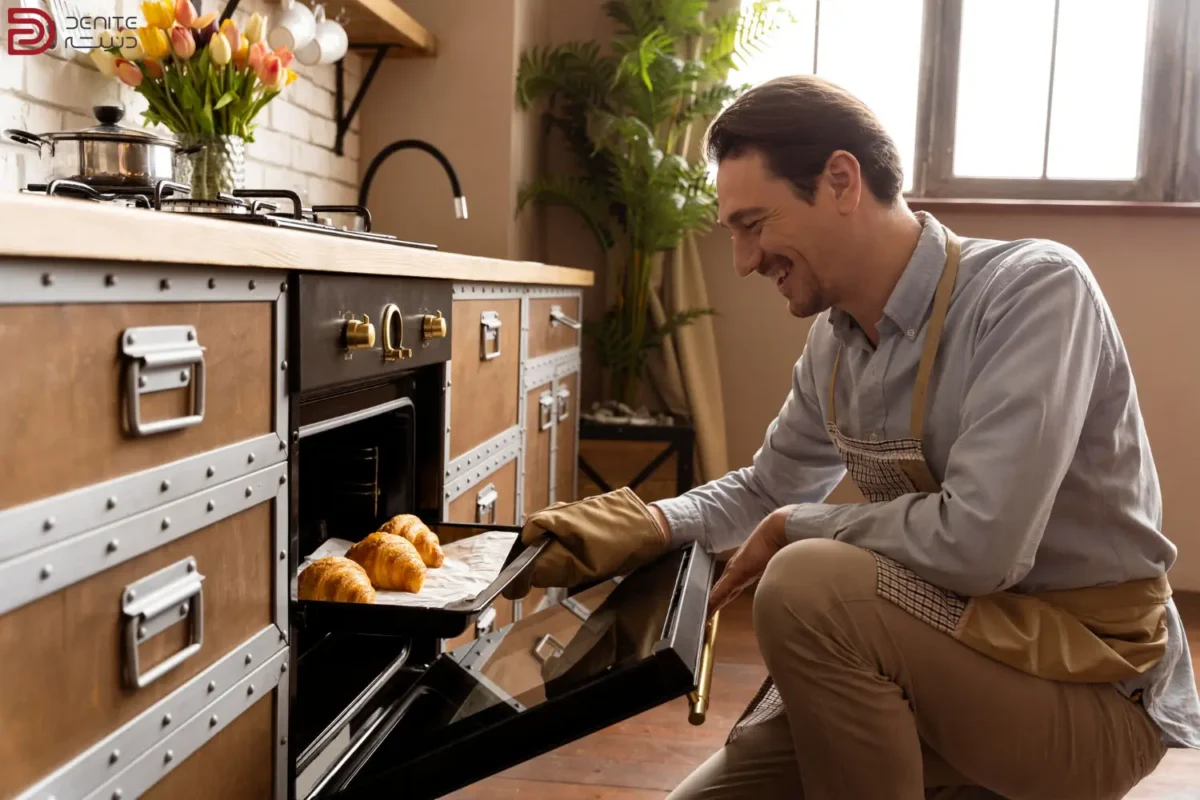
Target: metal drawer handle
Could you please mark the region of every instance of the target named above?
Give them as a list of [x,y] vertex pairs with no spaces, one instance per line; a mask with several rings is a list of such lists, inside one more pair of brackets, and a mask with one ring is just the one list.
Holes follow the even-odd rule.
[[582,323],[569,317],[563,312],[562,307],[558,305],[552,306],[550,314],[552,328],[561,323],[577,331],[582,328]]
[[[201,650],[203,639],[203,606],[202,583],[205,577],[198,572],[195,559],[189,557],[126,586],[121,597],[123,621],[123,676],[127,688],[144,688]],[[175,624],[184,623],[189,625],[188,645],[143,674],[140,669],[139,648],[141,644]]]
[[478,492],[476,500],[476,524],[496,524],[496,507],[499,494],[493,484],[489,484]]
[[545,391],[539,397],[539,430],[543,431],[548,429],[553,425],[555,414],[555,400],[554,396],[551,392]]
[[[533,647],[533,653],[538,660],[544,664],[552,657],[560,656],[565,650],[565,646],[551,634],[544,634],[536,643]],[[552,650],[552,654],[548,655],[543,654],[543,650],[548,644]]]
[[557,412],[557,421],[562,422],[570,417],[570,397],[571,393],[568,388],[563,387],[558,390],[556,396],[558,409]]
[[[205,361],[195,328],[188,325],[129,328],[122,333],[121,351],[127,362],[125,373],[125,424],[127,432],[137,436],[147,436],[194,426],[203,421],[205,406]],[[140,398],[143,394],[190,387],[191,391],[189,415],[144,423],[141,417]]]
[[[412,350],[403,346],[403,319],[402,314],[398,306],[394,304],[387,304],[383,310],[382,317],[382,345],[384,360],[388,362],[406,359],[412,356]],[[396,341],[395,346],[391,345],[394,337]],[[396,332],[393,338],[393,326]]]
[[475,626],[477,636],[484,636],[493,631],[497,614],[496,608],[488,608],[477,620]]
[[500,330],[502,326],[502,322],[497,311],[483,311],[481,315],[481,360],[490,360],[500,357],[501,351]]

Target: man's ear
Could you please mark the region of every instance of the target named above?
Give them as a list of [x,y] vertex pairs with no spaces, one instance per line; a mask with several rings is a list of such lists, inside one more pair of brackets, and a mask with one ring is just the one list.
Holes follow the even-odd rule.
[[862,184],[860,164],[854,155],[844,150],[837,150],[832,153],[827,161],[824,173],[825,183],[839,213],[846,214],[853,212],[860,202]]

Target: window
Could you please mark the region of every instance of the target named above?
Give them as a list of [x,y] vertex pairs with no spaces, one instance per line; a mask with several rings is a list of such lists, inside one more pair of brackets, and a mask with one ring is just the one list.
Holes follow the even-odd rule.
[[905,169],[905,192],[928,197],[1154,200],[1200,200],[1200,159],[1193,158],[1195,130],[1191,80],[1185,81],[1185,53],[1200,50],[1200,9],[1200,0],[780,0],[796,20],[760,54],[730,76],[732,82],[757,83],[783,74],[817,74],[845,87],[872,107],[899,147]]

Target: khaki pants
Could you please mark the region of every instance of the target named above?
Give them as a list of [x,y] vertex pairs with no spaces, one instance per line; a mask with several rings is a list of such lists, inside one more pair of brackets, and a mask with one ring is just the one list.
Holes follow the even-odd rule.
[[1159,733],[1143,709],[1107,685],[1069,684],[1039,679],[992,660],[923,623],[876,594],[876,562],[869,552],[832,540],[810,540],[789,545],[771,560],[754,599],[754,625],[759,646],[788,714],[747,729],[687,778],[668,800],[799,798],[803,800],[900,800],[1001,797],[1016,800],[1099,800],[1122,797],[1157,765],[1166,752]]

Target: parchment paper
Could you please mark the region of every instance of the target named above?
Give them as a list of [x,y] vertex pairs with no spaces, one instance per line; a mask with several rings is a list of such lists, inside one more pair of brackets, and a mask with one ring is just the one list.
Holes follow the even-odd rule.
[[[441,608],[456,602],[473,599],[498,576],[518,534],[504,531],[489,531],[441,546],[446,559],[440,568],[426,570],[424,583],[419,593],[384,590],[376,590],[376,603],[431,608]],[[303,561],[300,567],[301,572],[317,559],[329,556],[344,556],[355,542],[334,538],[326,541]]]

